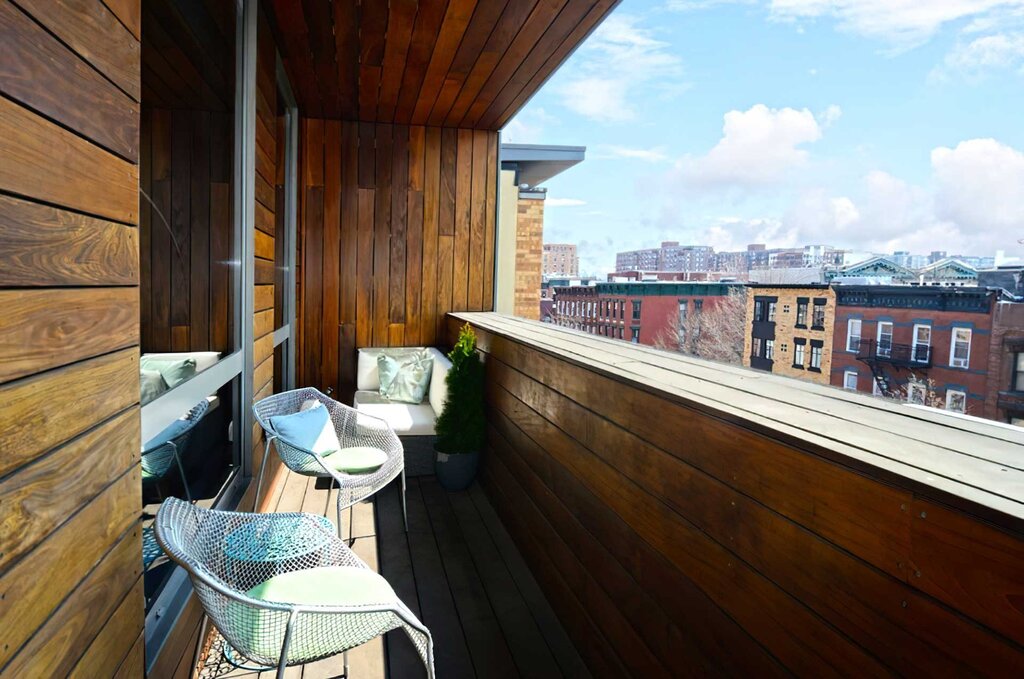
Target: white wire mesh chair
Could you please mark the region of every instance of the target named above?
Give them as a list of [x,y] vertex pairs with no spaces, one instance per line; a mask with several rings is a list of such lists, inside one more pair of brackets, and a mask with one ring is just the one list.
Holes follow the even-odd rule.
[[[397,476],[401,476],[401,490],[403,517],[408,531],[405,493],[406,489],[403,447],[399,438],[385,420],[365,414],[332,399],[315,388],[300,388],[266,397],[253,405],[254,414],[265,433],[265,449],[256,490],[254,510],[259,507],[259,495],[270,447],[273,443],[282,461],[290,470],[303,475],[330,478],[339,488],[337,504],[338,532],[341,536],[341,511],[372,495],[383,488]],[[326,407],[342,448],[367,446],[383,450],[387,457],[386,463],[371,473],[348,474],[332,469],[319,454],[298,447],[281,438],[270,423],[270,418],[299,412],[302,404],[309,400],[317,400]],[[353,517],[350,511],[350,536]]]
[[[231,647],[229,658],[236,654],[265,669],[277,668],[277,678],[282,679],[286,667],[310,662],[343,653],[394,629],[402,628],[416,647],[430,679],[434,677],[433,646],[430,632],[393,593],[389,600],[359,605],[316,605],[266,601],[246,594],[254,587],[280,574],[330,566],[349,566],[373,571],[336,535],[325,517],[301,513],[273,513],[259,514],[210,510],[171,497],[161,505],[155,524],[156,540],[169,557],[187,571],[206,615]],[[349,674],[345,657],[345,677]]]
[[178,469],[187,499],[191,502],[192,498],[181,459],[191,437],[192,431],[206,413],[209,407],[209,402],[204,399],[191,408],[183,419],[188,423],[185,429],[171,439],[150,449],[146,449],[141,452],[142,481],[144,486],[157,483],[165,477],[175,464]]

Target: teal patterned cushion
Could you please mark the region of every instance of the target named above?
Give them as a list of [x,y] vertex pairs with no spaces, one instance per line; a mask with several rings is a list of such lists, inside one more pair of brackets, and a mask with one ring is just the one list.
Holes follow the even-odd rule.
[[396,352],[382,351],[377,357],[381,396],[393,401],[415,404],[422,403],[430,383],[433,365],[433,357],[428,350],[405,351]]
[[196,361],[193,357],[175,360],[158,359],[142,356],[140,360],[140,368],[146,370],[154,370],[160,373],[169,388],[173,388],[192,377],[196,374]]

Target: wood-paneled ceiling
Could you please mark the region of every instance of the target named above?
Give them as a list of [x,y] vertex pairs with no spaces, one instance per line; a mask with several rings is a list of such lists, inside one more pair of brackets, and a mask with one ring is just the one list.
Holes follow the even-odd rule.
[[620,0],[267,0],[273,11],[281,52],[303,114],[310,117],[498,130],[507,122],[613,8]]

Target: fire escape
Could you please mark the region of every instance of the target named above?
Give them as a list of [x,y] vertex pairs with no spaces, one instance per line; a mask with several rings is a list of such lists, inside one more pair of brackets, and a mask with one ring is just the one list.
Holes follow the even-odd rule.
[[859,342],[857,359],[867,364],[872,372],[872,376],[881,393],[891,395],[893,386],[887,366],[898,376],[900,370],[906,370],[909,375],[929,368],[931,359],[930,345],[920,344],[913,345],[892,343],[891,341],[878,341],[871,339],[863,339]]

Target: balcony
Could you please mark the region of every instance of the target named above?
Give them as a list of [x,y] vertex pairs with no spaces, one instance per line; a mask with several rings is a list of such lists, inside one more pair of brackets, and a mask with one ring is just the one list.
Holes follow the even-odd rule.
[[923,369],[931,366],[931,346],[920,344],[915,345],[903,344],[867,339],[862,339],[858,344],[857,359],[866,362],[882,362],[901,367]]

